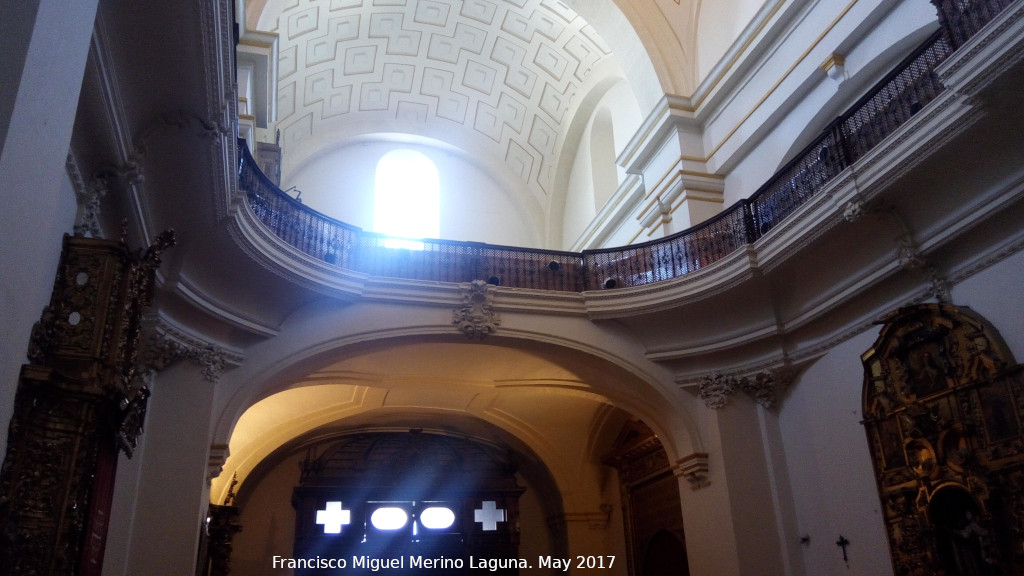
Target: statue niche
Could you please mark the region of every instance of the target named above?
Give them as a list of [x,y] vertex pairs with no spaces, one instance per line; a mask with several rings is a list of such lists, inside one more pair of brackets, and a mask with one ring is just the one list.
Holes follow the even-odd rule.
[[902,309],[888,316],[874,345],[862,355],[865,377],[863,392],[864,423],[875,470],[896,576],[1024,575],[1024,440],[1020,430],[1024,415],[1024,368],[1016,363],[999,334],[982,318],[967,308],[927,303]]

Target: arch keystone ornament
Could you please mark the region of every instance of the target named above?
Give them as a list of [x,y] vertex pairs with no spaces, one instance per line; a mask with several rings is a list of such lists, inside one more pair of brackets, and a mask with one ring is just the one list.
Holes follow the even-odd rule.
[[494,332],[500,324],[500,315],[492,310],[493,302],[493,296],[490,284],[482,280],[475,280],[462,286],[462,292],[463,304],[453,312],[453,323],[467,338],[481,340]]
[[883,327],[874,345],[862,355],[865,377],[863,389],[863,420],[876,476],[895,576],[926,574],[1024,574],[1024,413],[1024,368],[1015,361],[995,328],[970,309],[943,304],[924,304],[898,310],[882,320]]

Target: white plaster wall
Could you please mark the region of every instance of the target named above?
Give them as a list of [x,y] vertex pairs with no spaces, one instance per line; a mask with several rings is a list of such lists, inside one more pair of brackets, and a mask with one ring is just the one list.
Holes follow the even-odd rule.
[[[784,442],[798,526],[798,537],[810,536],[809,544],[802,546],[807,575],[842,573],[852,576],[881,576],[892,573],[882,515],[865,433],[861,424],[861,395],[863,376],[860,355],[872,345],[877,335],[877,329],[858,336],[838,346],[805,371],[783,400],[780,412],[780,427]],[[841,550],[835,543],[841,534],[849,540],[849,568],[844,564]]]
[[201,527],[205,519],[209,502],[209,486],[206,479],[210,441],[211,408],[215,385],[205,379],[197,364],[182,362],[160,373],[152,388],[142,440],[145,444],[146,459],[140,462],[137,483],[131,477],[116,485],[115,503],[131,502],[131,517],[132,529],[128,543],[108,540],[108,548],[124,547],[128,550],[124,575],[173,576],[192,573],[195,567]]
[[706,76],[722,58],[763,4],[765,0],[735,0],[731,2],[716,0],[705,0],[700,2],[697,29],[696,56],[698,84],[705,80]]
[[749,138],[736,146],[732,157],[721,156],[720,163],[728,170],[725,195],[725,207],[753,193],[798,152],[817,136],[828,123],[851,106],[862,94],[873,86],[883,72],[890,69],[924,40],[934,27],[934,14],[917,9],[914,2],[904,2],[871,28],[859,42],[839,51],[846,59],[844,79],[841,84],[830,78],[820,69],[811,71],[786,102],[769,114],[759,114],[743,125],[752,132]]
[[596,210],[600,210],[604,206],[615,191],[621,178],[615,160],[616,156],[613,124],[611,112],[607,106],[601,106],[591,121],[590,152],[594,184],[594,205]]
[[272,468],[263,476],[255,480],[255,486],[244,486],[244,497],[237,502],[241,511],[239,522],[244,529],[234,537],[231,560],[233,571],[251,576],[279,576],[283,571],[273,569],[273,555],[292,558],[295,532],[295,510],[290,504],[293,491],[299,480],[300,465],[306,454],[300,453],[291,456]]
[[[726,482],[732,514],[731,521],[736,540],[739,574],[746,576],[771,576],[782,571],[783,564],[778,534],[780,528],[774,503],[768,456],[771,439],[762,427],[759,416],[760,408],[746,395],[734,395],[728,406],[716,411],[715,419],[719,428],[720,448],[724,478],[720,481]],[[715,542],[705,542],[711,547]]]
[[[0,8],[9,41],[16,43],[31,36],[31,43],[23,53],[13,52],[0,68],[0,93],[6,108],[0,115],[0,221],[4,235],[0,247],[0,338],[4,344],[0,351],[0,448],[6,455],[6,441],[21,364],[25,363],[29,333],[49,300],[61,249],[61,236],[72,229],[76,210],[75,194],[64,169],[97,6],[96,0],[68,3],[55,0],[40,0],[29,4],[9,3]],[[11,47],[6,41],[0,47]]]
[[580,139],[580,143],[573,161],[570,179],[567,187],[562,227],[563,247],[571,246],[587,227],[596,215],[594,191],[593,173],[591,159],[591,142],[592,122],[588,122],[586,129]]
[[665,94],[650,57],[645,49],[637,31],[637,27],[628,20],[615,0],[564,0],[566,4],[587,21],[598,32],[614,53],[644,114],[650,113]]
[[529,201],[527,196],[514,194],[505,183],[497,181],[473,162],[472,156],[459,151],[442,149],[428,145],[388,141],[371,141],[344,146],[326,153],[284,175],[281,188],[286,189],[296,186],[302,193],[301,198],[306,205],[327,215],[369,231],[373,228],[373,195],[376,166],[380,158],[389,151],[404,148],[416,150],[428,156],[437,166],[440,180],[441,202],[440,236],[445,239],[475,241],[506,245],[540,247],[541,236],[522,201]]
[[1021,294],[1024,283],[1024,253],[1019,252],[1005,260],[972,276],[953,288],[951,296],[954,304],[969,307],[987,319],[1003,337],[1018,363],[1024,361],[1024,308],[1021,304],[1024,300]]
[[777,123],[791,113],[804,119],[813,118],[820,108],[793,110],[821,83],[829,81],[820,66],[831,54],[850,55],[848,74],[856,73],[856,67],[870,61],[908,35],[935,22],[935,8],[925,2],[903,2],[895,4],[881,0],[855,2],[847,11],[843,4],[819,2],[816,8],[803,14],[772,44],[763,46],[764,52],[750,69],[722,84],[737,87],[725,97],[716,96],[710,110],[704,136],[706,149],[714,152],[709,163],[713,170],[727,169],[746,157],[752,146],[777,128]]
[[[624,79],[610,87],[597,102],[582,132],[573,158],[565,194],[565,205],[562,221],[562,250],[573,246],[598,214],[626,177],[625,168],[616,164],[614,159],[621,153],[643,121],[643,117],[632,87]],[[595,168],[592,160],[595,120],[602,109],[611,115],[610,132],[614,154],[609,166]],[[594,174],[601,174],[603,178],[615,181],[607,185],[612,191],[603,197],[595,193]],[[606,136],[610,130],[600,130]]]

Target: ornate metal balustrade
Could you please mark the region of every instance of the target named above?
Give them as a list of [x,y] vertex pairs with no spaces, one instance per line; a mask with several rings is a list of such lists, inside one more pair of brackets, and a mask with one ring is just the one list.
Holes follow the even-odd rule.
[[421,251],[387,247],[386,238],[320,214],[283,193],[258,168],[245,145],[240,144],[239,182],[256,217],[281,239],[307,255],[344,268],[377,276],[459,283],[478,279],[513,287],[573,292],[644,285],[679,277],[716,263],[740,248],[758,240],[925,107],[944,90],[934,69],[1008,4],[1010,0],[934,0],[943,27],[846,112],[831,123],[823,133],[746,200],[742,200],[714,218],[675,235],[637,245],[577,253],[426,239]]
[[937,10],[940,24],[943,28],[953,49],[958,49],[984,26],[1011,4],[1015,0],[930,0]]
[[397,248],[389,246],[393,240],[328,217],[306,206],[285,194],[260,171],[244,144],[239,144],[242,155],[239,172],[239,182],[256,217],[282,240],[305,254],[343,268],[377,276],[459,283],[480,279],[517,287],[564,291],[581,291],[585,289],[583,270],[583,257],[580,253],[489,245],[481,243],[438,240],[422,240],[422,249]]

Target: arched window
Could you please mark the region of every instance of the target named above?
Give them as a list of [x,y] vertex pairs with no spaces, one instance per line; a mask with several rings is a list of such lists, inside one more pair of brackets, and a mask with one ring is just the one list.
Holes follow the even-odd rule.
[[438,171],[434,163],[423,153],[408,149],[398,149],[386,153],[378,162],[375,176],[374,231],[396,238],[386,242],[386,246],[396,248],[423,249],[422,242],[397,239],[426,238],[438,238],[440,230],[440,188]]

